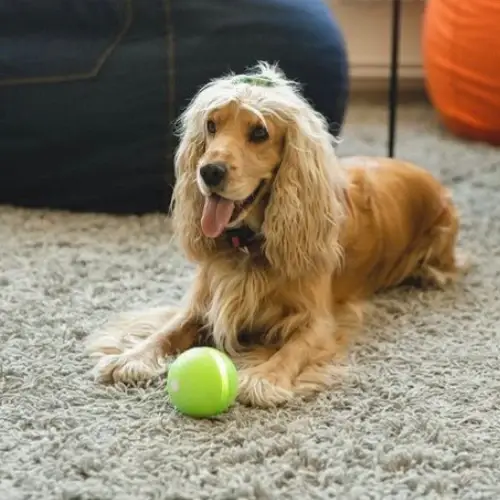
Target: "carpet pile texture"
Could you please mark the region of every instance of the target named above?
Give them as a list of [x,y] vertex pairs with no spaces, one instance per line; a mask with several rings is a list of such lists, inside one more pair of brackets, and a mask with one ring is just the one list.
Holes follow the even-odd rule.
[[[82,352],[84,338],[116,312],[179,301],[193,271],[170,242],[169,222],[162,216],[128,217],[72,214],[0,207],[0,499],[7,500],[277,499],[500,498],[500,149],[456,140],[440,128],[427,104],[405,105],[400,112],[397,155],[428,167],[452,190],[463,215],[461,245],[474,256],[474,266],[464,282],[443,292],[402,289],[376,297],[377,310],[370,322],[368,341],[352,350],[352,371],[341,386],[307,403],[298,403],[273,411],[237,407],[214,421],[193,421],[177,414],[169,405],[160,382],[143,389],[98,386],[89,376],[90,362]],[[387,112],[380,106],[353,103],[339,154],[385,154]]]

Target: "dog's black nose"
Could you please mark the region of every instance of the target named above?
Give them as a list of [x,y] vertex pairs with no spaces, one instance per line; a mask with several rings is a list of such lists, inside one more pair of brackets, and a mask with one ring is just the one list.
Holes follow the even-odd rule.
[[220,185],[224,181],[227,171],[227,166],[223,163],[210,163],[205,165],[200,168],[200,174],[207,187],[214,188]]

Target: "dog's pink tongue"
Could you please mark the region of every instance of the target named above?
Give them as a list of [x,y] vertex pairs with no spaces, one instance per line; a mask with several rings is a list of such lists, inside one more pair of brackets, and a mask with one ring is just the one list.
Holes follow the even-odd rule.
[[202,230],[206,237],[214,238],[218,237],[224,230],[231,218],[234,208],[234,202],[213,195],[209,197],[206,197],[201,221]]

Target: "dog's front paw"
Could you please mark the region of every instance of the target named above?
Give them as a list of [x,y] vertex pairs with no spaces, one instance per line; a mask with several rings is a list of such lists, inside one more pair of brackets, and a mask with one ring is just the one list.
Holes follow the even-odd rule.
[[285,403],[293,398],[292,385],[284,376],[272,373],[267,373],[257,368],[246,369],[240,372],[239,379],[239,394],[238,398],[242,403],[259,407],[274,407]]
[[128,353],[126,352],[122,354],[102,356],[94,368],[93,373],[96,380],[105,383],[118,383],[131,384],[150,380],[161,374],[165,369],[164,364],[159,361],[157,357],[132,352]]

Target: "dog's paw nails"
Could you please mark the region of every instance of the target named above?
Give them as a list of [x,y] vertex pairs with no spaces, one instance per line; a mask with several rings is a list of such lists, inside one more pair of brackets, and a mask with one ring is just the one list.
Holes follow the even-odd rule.
[[244,370],[240,373],[239,392],[238,400],[247,405],[266,408],[267,407],[275,407],[285,403],[293,399],[294,395],[291,388],[282,383],[280,384],[278,380],[273,380],[248,370]]
[[100,358],[93,371],[94,378],[99,382],[106,383],[120,383],[129,384],[147,381],[156,377],[162,372],[162,366],[157,360],[146,357],[142,357],[134,355],[122,354],[120,355],[108,355]]

